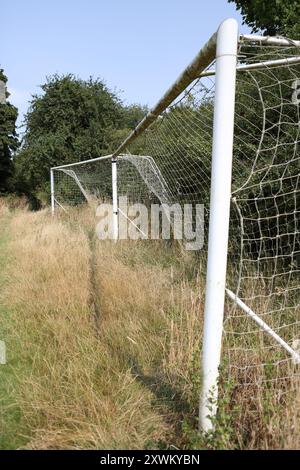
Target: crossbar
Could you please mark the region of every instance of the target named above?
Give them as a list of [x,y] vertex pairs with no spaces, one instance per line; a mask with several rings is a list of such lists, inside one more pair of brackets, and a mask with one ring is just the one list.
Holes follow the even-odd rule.
[[240,35],[240,41],[242,42],[257,43],[261,45],[267,45],[265,46],[273,45],[271,46],[294,47],[300,47],[300,41],[293,40],[288,38],[278,37],[263,36],[257,35]]
[[147,114],[133,131],[129,135],[117,149],[113,154],[111,158],[115,158],[126,149],[126,147],[148,128],[163,111],[199,76],[199,74],[209,66],[215,57],[216,53],[216,47],[217,33],[215,33],[198,53],[194,59],[186,68],[158,102]]
[[104,155],[106,156],[102,156],[91,159],[73,163],[68,164],[64,165],[56,166],[57,167],[52,167],[51,170],[58,170],[70,167],[94,162],[98,161],[112,158],[112,155]]
[[[299,63],[300,63],[300,56],[295,56],[297,57],[292,57],[290,58],[273,60],[262,62],[250,64],[244,64],[236,67],[237,72],[245,72],[253,70],[258,70],[266,68],[273,68],[284,65],[293,65]],[[208,77],[210,76],[214,76],[216,72],[215,69],[210,69],[212,70],[208,70],[201,73],[200,78]]]

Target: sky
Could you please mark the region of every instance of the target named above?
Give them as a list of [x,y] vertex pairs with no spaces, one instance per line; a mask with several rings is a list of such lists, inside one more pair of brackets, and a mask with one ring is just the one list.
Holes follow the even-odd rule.
[[216,30],[221,21],[229,17],[237,18],[242,34],[250,31],[242,23],[241,15],[236,11],[234,4],[228,4],[226,0],[53,0],[5,0],[1,7],[2,19],[0,38],[0,64],[8,78],[8,90],[11,94],[9,99],[19,110],[18,126],[20,126],[32,95],[42,93],[38,86],[45,82],[47,76],[57,73],[61,74],[72,73],[83,79],[91,77],[103,79],[110,89],[117,92],[125,104],[138,103],[153,106],[210,37]]

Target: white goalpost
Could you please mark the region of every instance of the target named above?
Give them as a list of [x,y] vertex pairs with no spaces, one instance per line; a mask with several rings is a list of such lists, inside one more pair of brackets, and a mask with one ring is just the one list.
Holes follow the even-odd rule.
[[187,68],[113,154],[50,169],[52,211],[92,200],[112,202],[114,240],[119,239],[119,219],[126,216],[119,208],[119,197],[126,194],[132,202],[157,201],[168,204],[205,203],[205,222],[208,229],[204,250],[206,284],[201,374],[202,380],[199,414],[200,429],[207,432],[213,429],[218,403],[220,366],[224,364],[227,376],[235,382],[239,390],[244,390],[252,382],[258,391],[271,382],[285,394],[287,378],[290,385],[300,376],[299,369],[300,357],[297,343],[300,336],[300,243],[299,226],[300,204],[300,41],[285,38],[239,35],[237,22],[231,18],[224,21]]
[[235,100],[235,82],[237,59],[238,26],[235,20],[227,20],[220,26],[217,34],[215,101],[214,110],[210,205],[208,252],[206,283],[202,364],[203,377],[200,410],[200,422],[203,429],[208,430],[212,425],[211,416],[216,414],[218,391],[217,385],[221,353],[226,276],[230,207],[233,146],[234,116]]

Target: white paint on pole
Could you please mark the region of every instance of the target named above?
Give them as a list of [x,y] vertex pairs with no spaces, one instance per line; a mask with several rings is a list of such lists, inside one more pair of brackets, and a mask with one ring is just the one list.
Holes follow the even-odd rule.
[[203,376],[199,416],[200,428],[206,432],[213,429],[212,417],[216,414],[217,409],[219,369],[221,354],[227,258],[231,189],[234,121],[238,33],[238,23],[233,19],[227,19],[220,25],[217,36],[216,69],[215,100],[213,136],[211,187],[207,273],[203,346],[202,359],[202,372]]
[[55,204],[54,187],[54,176],[53,169],[51,169],[50,172],[50,176],[51,194],[51,210],[53,216],[54,214],[55,208]]
[[118,231],[119,233],[118,226],[118,202],[117,181],[117,160],[113,158],[112,161],[112,189],[113,209],[113,238],[115,241],[118,240]]

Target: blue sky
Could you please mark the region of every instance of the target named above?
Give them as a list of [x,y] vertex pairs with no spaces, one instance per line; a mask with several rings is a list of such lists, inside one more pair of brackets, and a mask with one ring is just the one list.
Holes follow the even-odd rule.
[[221,21],[228,17],[235,17],[240,23],[242,32],[249,32],[248,28],[242,25],[241,17],[233,5],[224,0],[84,0],[5,0],[1,7],[2,21],[0,36],[1,46],[0,63],[8,77],[8,89],[11,94],[10,101],[18,107],[20,112],[19,125],[31,95],[39,92],[38,86],[45,82],[45,77],[54,73],[73,73],[84,79],[90,76],[102,78],[111,89],[119,91],[121,99],[127,103],[139,103],[151,106],[155,103],[216,29]]

